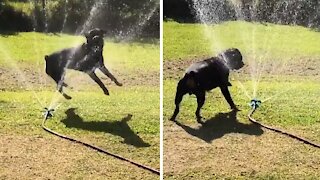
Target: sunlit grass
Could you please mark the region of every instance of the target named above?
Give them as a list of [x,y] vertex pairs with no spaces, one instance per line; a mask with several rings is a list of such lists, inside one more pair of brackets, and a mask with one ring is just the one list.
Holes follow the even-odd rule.
[[[119,87],[114,85],[108,86],[111,95],[106,97],[96,84],[77,81],[82,81],[83,73],[68,72],[66,77],[73,77],[67,80],[71,88],[65,89],[68,95],[72,96],[72,100],[65,100],[62,96],[55,92],[55,87],[50,85],[53,81],[46,82],[46,75],[43,71],[44,63],[44,56],[59,50],[80,45],[85,41],[85,37],[62,34],[45,34],[32,32],[0,36],[0,70],[2,74],[8,72],[7,79],[3,79],[0,95],[0,122],[1,126],[0,133],[7,136],[31,138],[36,137],[42,137],[49,143],[54,136],[42,130],[41,125],[43,118],[43,107],[51,107],[55,109],[53,117],[47,121],[47,126],[58,132],[103,148],[108,151],[154,168],[159,169],[160,142],[159,138],[160,130],[159,108],[160,100],[159,87],[146,83],[142,85],[126,85]],[[125,79],[130,82],[130,73],[155,74],[159,69],[159,43],[137,43],[116,42],[112,40],[105,40],[104,55],[105,64],[112,71],[116,71],[126,74]],[[85,172],[81,168],[86,161],[80,159],[75,168],[79,173],[71,177],[81,177]],[[113,167],[114,158],[97,154],[100,159],[106,158],[108,163]],[[141,171],[134,173],[129,177],[141,177]],[[119,172],[110,172],[110,176],[117,177]],[[68,174],[66,170],[60,170],[63,175]],[[80,76],[80,80],[73,80],[72,78]],[[11,156],[10,151],[3,156]],[[144,80],[142,76],[135,81]],[[155,82],[159,79],[154,76]],[[26,155],[35,155],[31,152]],[[66,153],[65,156],[73,156]],[[123,169],[128,168],[124,165]]]
[[190,24],[182,24],[174,22],[164,22],[164,60],[175,60],[189,58],[193,58],[196,56],[212,56],[227,48],[235,47],[248,56],[256,56],[263,59],[277,59],[281,60],[290,58],[291,57],[320,57],[320,51],[318,47],[320,46],[320,33],[310,29],[298,26],[290,26],[269,24],[253,23],[238,21],[231,21],[216,25]]
[[[16,63],[28,65],[33,64],[44,64],[44,56],[60,50],[64,48],[68,48],[80,45],[85,42],[85,38],[81,36],[77,36],[62,34],[45,34],[33,32],[29,32],[27,33],[19,33],[15,35],[0,36],[0,52],[5,55],[0,57],[0,65],[4,66],[9,65],[11,60]],[[135,43],[134,42],[130,43],[116,43],[110,40],[105,40],[104,53],[105,63],[112,68],[114,68],[125,70],[154,71],[158,71],[160,62],[159,59],[160,55],[159,44],[157,43],[153,44]]]

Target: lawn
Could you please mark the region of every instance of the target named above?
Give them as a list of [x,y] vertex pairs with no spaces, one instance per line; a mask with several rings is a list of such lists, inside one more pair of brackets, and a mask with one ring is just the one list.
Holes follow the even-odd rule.
[[158,176],[125,162],[51,135],[41,129],[43,107],[51,107],[55,108],[54,116],[46,122],[48,127],[58,132],[84,141],[148,166],[159,169],[159,144],[159,137],[160,131],[159,122],[159,43],[136,43],[114,42],[106,39],[104,50],[105,63],[112,73],[123,83],[123,87],[118,87],[99,72],[98,75],[107,86],[111,96],[104,95],[101,89],[86,74],[68,70],[66,81],[71,87],[65,90],[73,99],[67,100],[55,92],[54,82],[44,73],[44,56],[60,49],[79,45],[85,41],[84,37],[61,34],[46,34],[31,32],[0,36],[0,51],[2,55],[0,59],[0,121],[1,125],[0,134],[1,152],[0,173],[1,179],[16,178],[46,178],[50,179],[79,178],[93,179],[102,178],[117,179],[121,178],[128,179],[158,179]]
[[[249,101],[254,98],[264,101],[255,113],[254,118],[261,122],[306,138],[318,144],[320,143],[320,121],[319,117],[320,75],[320,52],[319,48],[320,33],[310,29],[296,26],[287,26],[236,21],[207,26],[199,24],[181,24],[173,22],[164,22],[164,146],[164,172],[167,179],[265,179],[315,179],[319,176],[320,150],[287,137],[262,128],[249,122],[247,116],[250,110]],[[246,66],[238,72],[231,72],[230,81],[233,85],[230,89],[233,99],[241,110],[237,114],[231,112],[219,89],[208,92],[206,102],[202,110],[202,115],[205,119],[205,124],[201,125],[196,122],[194,113],[196,109],[196,100],[195,96],[186,95],[182,102],[180,112],[177,118],[178,123],[174,123],[168,120],[174,111],[174,98],[177,82],[183,75],[184,69],[192,63],[214,55],[229,47],[239,48],[243,55]]]
[[257,56],[268,60],[276,58],[277,59],[286,59],[294,57],[298,58],[308,56],[320,57],[320,52],[319,48],[320,44],[317,40],[320,39],[320,34],[314,30],[297,26],[296,27],[280,25],[269,24],[251,23],[239,21],[235,21],[233,22],[226,22],[221,24],[204,26],[199,24],[181,24],[174,22],[168,22],[164,23],[164,60],[170,60],[189,59],[198,56],[209,56],[214,55],[226,48],[233,47],[237,47],[246,55]]
[[[43,34],[35,32],[29,32],[27,33],[21,33],[10,35],[6,35],[0,36],[0,44],[1,52],[5,55],[0,57],[0,64],[3,65],[13,62],[21,64],[30,63],[42,63],[44,60],[44,55],[52,53],[63,48],[68,48],[80,45],[85,42],[85,38],[81,36],[77,36],[62,34]],[[151,44],[147,44],[135,42],[125,43],[116,43],[110,40],[105,43],[104,52],[105,63],[112,68],[119,69],[133,70],[144,66],[149,67],[148,71],[159,71],[159,46],[157,43]],[[139,70],[146,70],[144,67]]]

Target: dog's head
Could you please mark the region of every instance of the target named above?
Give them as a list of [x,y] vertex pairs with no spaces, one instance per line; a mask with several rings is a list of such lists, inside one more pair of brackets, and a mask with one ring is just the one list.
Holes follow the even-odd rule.
[[104,35],[106,32],[107,31],[98,28],[94,28],[96,29],[93,29],[89,31],[86,34],[85,32],[85,36],[87,40],[87,44],[90,45],[93,43],[93,39],[96,37],[99,37],[103,39]]
[[237,70],[243,67],[244,65],[243,61],[242,60],[242,55],[238,49],[236,48],[230,48],[219,54],[218,57],[226,62],[227,66],[232,70]]
[[94,53],[102,52],[104,44],[104,41],[102,37],[98,36],[94,36],[91,41],[89,45],[88,43],[88,46],[93,54]]

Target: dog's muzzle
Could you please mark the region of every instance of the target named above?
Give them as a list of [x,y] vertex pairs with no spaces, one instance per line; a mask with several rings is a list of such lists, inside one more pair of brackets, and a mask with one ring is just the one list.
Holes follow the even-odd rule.
[[96,53],[97,52],[101,52],[102,50],[103,49],[99,46],[93,46],[91,49],[92,51]]

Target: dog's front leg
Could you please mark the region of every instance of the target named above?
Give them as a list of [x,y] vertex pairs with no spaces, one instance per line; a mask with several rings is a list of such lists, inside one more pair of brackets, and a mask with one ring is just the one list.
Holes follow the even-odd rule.
[[118,81],[109,71],[104,65],[100,66],[99,68],[101,71],[102,72],[113,81],[117,84],[115,85],[122,86],[122,83],[118,82]]
[[108,90],[103,83],[96,75],[94,72],[90,72],[89,75],[100,87],[100,88],[103,90],[104,94],[109,95],[109,91]]
[[238,109],[234,103],[231,97],[230,93],[228,89],[228,86],[221,86],[220,88],[223,95],[226,100],[230,106],[231,109],[234,110],[238,110]]

